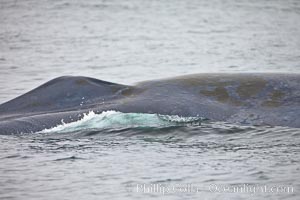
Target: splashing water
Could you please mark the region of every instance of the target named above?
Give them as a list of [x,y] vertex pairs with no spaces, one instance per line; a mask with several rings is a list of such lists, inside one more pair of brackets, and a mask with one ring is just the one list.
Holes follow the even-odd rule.
[[53,128],[43,130],[38,133],[52,133],[56,132],[63,133],[78,131],[83,130],[91,130],[112,129],[119,128],[123,129],[128,128],[133,128],[152,127],[159,128],[175,126],[198,125],[205,119],[200,117],[181,117],[177,115],[163,115],[157,114],[135,113],[124,113],[117,111],[105,111],[100,114],[97,114],[92,111],[88,112],[90,113],[85,113],[82,119],[75,122],[67,123],[61,122],[64,123]]

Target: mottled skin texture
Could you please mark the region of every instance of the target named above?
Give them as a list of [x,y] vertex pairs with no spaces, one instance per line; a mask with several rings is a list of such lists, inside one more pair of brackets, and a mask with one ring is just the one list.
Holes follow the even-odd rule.
[[141,82],[133,86],[121,85],[85,77],[75,77],[67,76],[54,79],[31,91],[0,106],[0,134],[14,134],[24,132],[34,132],[53,127],[63,122],[71,122],[82,118],[83,114],[92,110],[97,113],[107,110],[117,110],[123,112],[154,113],[184,116],[199,116],[215,121],[225,121],[240,124],[300,127],[300,74],[198,74],[165,79]]

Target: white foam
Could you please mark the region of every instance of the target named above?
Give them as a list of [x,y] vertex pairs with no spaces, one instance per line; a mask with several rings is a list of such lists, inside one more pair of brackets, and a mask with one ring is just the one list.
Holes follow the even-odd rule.
[[96,114],[92,111],[88,113],[85,113],[82,119],[75,122],[68,123],[64,123],[62,119],[62,124],[55,127],[49,129],[45,129],[39,133],[47,133],[58,132],[60,133],[77,131],[82,130],[86,130],[97,129],[97,130],[113,128],[125,128],[148,127],[163,127],[183,125],[183,124],[196,122],[199,123],[202,119],[198,117],[181,117],[177,115],[161,115],[157,114],[137,113],[124,113],[117,111],[109,110],[111,111],[105,111],[100,114]]

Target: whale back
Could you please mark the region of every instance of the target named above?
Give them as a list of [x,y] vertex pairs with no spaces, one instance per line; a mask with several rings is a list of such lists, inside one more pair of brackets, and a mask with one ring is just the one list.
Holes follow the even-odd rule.
[[298,74],[269,74],[261,73],[251,74],[243,73],[241,74],[198,74],[158,80],[141,82],[137,84],[129,97],[132,97],[127,102],[120,107],[121,110],[126,112],[136,110],[140,112],[170,114],[185,116],[200,116],[208,119],[226,121],[234,123],[250,124],[255,125],[275,125],[299,127],[300,123],[299,117],[300,115],[300,77]]
[[172,78],[141,82],[133,86],[122,85],[85,77],[80,77],[67,76],[54,79],[29,92],[6,103],[0,105],[0,134],[7,134],[25,132],[38,131],[55,126],[64,122],[68,123],[82,118],[82,114],[91,111],[98,113],[108,110],[135,113],[153,113],[169,115],[190,116],[196,116],[216,121],[224,121],[232,123],[252,125],[266,125],[279,126],[300,127],[300,74],[197,74]]
[[123,85],[113,83],[86,77],[76,76],[64,76],[52,80],[40,86],[35,89],[8,102],[0,105],[0,116],[19,115],[34,114],[43,112],[44,113],[57,112],[69,110],[80,110],[95,104],[100,104],[104,101],[111,101],[118,98],[118,92],[128,87]]

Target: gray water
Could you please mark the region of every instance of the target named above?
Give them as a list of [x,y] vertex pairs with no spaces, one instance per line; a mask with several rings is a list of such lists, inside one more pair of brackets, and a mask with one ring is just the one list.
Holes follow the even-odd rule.
[[[38,1],[22,0],[0,0],[0,103],[5,102],[53,78],[64,75],[83,75],[118,83],[131,84],[138,81],[203,72],[279,72],[300,73],[300,1],[294,0],[279,1],[219,0],[204,1],[198,0],[148,0],[91,1],[43,0]],[[0,199],[126,199],[154,198],[173,199],[299,199],[300,181],[300,130],[281,127],[243,127],[230,124],[209,122],[170,124],[154,120],[150,125],[148,116],[142,115],[135,118],[121,114],[104,122],[96,115],[97,123],[77,124],[59,129],[17,136],[0,136]],[[233,191],[233,188],[248,188],[244,191]],[[284,190],[269,191],[271,187],[280,188]],[[115,123],[123,125],[116,127]],[[253,191],[254,186],[259,189]]]

